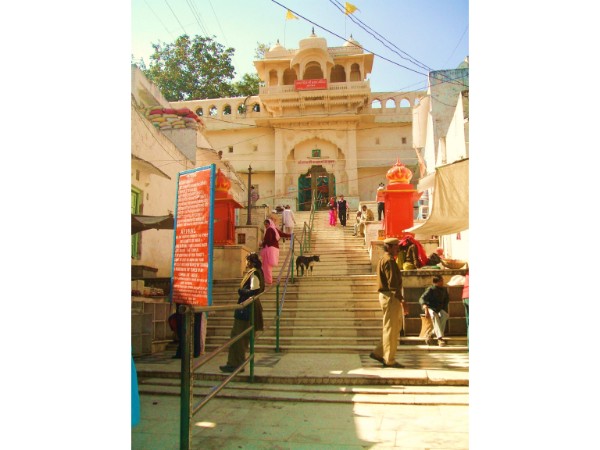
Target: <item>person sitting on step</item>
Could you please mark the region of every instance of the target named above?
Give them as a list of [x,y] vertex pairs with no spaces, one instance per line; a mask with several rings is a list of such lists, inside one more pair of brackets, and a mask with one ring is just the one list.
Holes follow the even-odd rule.
[[[447,289],[444,285],[443,277],[437,275],[432,278],[433,285],[428,287],[421,296],[419,300],[425,315],[429,316],[433,325],[433,331],[437,338],[439,346],[443,347],[447,345],[444,335],[445,327],[449,316],[448,312],[449,298],[449,294]],[[431,335],[429,332],[425,337],[425,341],[427,345],[431,345]]]

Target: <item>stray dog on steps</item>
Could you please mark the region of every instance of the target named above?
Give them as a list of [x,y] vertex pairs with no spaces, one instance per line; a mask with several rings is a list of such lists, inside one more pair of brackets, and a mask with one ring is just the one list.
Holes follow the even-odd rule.
[[309,269],[312,276],[313,266],[314,262],[320,262],[319,255],[314,255],[312,256],[298,256],[296,259],[296,268],[297,276],[300,276],[300,271],[303,277],[306,271],[308,275]]

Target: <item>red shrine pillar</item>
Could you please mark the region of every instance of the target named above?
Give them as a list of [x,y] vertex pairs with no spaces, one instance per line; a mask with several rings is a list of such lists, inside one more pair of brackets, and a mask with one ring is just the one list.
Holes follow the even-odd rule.
[[213,232],[214,236],[213,243],[219,245],[230,245],[235,244],[235,208],[242,208],[242,205],[235,201],[229,193],[231,185],[230,180],[218,168],[215,185],[215,194],[214,215],[215,219]]
[[392,168],[388,170],[386,177],[389,183],[384,191],[384,227],[386,237],[394,237],[401,238],[407,235],[414,236],[414,233],[407,233],[402,231],[414,226],[413,211],[413,203],[418,200],[421,195],[416,190],[410,182],[413,172],[397,159],[397,161]]

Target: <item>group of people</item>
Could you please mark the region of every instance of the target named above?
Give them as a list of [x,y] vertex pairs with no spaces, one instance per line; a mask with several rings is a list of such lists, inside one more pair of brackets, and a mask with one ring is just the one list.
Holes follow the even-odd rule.
[[[384,253],[376,268],[378,299],[383,314],[381,339],[369,356],[382,364],[384,368],[404,368],[395,358],[400,334],[404,323],[403,318],[406,314],[406,305],[404,301],[401,268],[398,260],[404,247],[413,248],[415,261],[423,257],[414,239],[410,238],[399,239],[394,237],[383,240]],[[260,247],[260,254],[254,253],[249,254],[246,259],[246,271],[240,283],[237,303],[241,304],[249,298],[261,293],[273,282],[272,269],[279,263],[279,239],[292,236],[294,222],[293,215],[283,215],[284,228],[291,233],[280,230],[271,218],[264,221],[265,231]],[[446,346],[445,329],[449,316],[448,309],[450,297],[442,276],[435,275],[432,280],[432,285],[425,290],[419,299],[423,312],[432,322],[432,329],[425,337],[426,345],[431,345],[435,336],[439,346]],[[258,298],[252,304],[244,308],[235,310],[231,338],[235,337],[250,327],[250,308],[254,308],[255,331],[262,331],[264,327],[262,307]],[[230,345],[226,365],[220,366],[222,372],[231,373],[245,362],[249,344],[249,334]],[[200,355],[199,329],[194,329],[194,358]],[[463,293],[463,302],[468,315],[468,272]],[[201,321],[198,316],[195,321],[200,325]],[[176,357],[181,355],[179,347]],[[363,205],[366,216],[368,209]],[[284,212],[290,210],[287,205]]]
[[339,200],[336,201],[336,197],[332,196],[328,202],[329,214],[329,225],[333,226],[337,226],[338,217],[342,227],[346,227],[347,213],[347,201],[345,200],[343,195],[339,195]]
[[[380,306],[383,314],[382,337],[379,343],[370,354],[371,358],[382,363],[383,367],[402,368],[405,367],[395,360],[399,337],[402,330],[406,304],[404,300],[401,271],[397,259],[399,255],[401,242],[398,238],[386,238],[383,246],[384,254],[378,263],[376,271]],[[446,346],[445,330],[449,315],[448,311],[450,298],[442,276],[437,275],[432,278],[432,285],[426,288],[419,300],[423,313],[432,321],[432,329],[425,337],[426,344],[431,345],[435,336],[439,347]],[[467,312],[469,299],[468,272],[463,290],[463,303]]]
[[353,236],[359,236],[364,237],[365,232],[366,222],[374,221],[374,215],[372,211],[366,205],[362,205],[361,210],[357,211],[355,224],[354,225],[354,229]]

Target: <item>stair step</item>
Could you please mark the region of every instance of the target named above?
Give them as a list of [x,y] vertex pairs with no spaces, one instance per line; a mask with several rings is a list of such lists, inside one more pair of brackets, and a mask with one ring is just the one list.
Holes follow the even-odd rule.
[[[227,388],[218,393],[218,398],[253,400],[283,401],[325,403],[407,405],[438,405],[469,406],[469,387],[459,386],[357,386],[340,384],[336,385],[276,385],[264,383],[247,383],[229,382]],[[165,395],[180,396],[180,384],[178,379],[151,378],[141,380],[138,386],[141,395]],[[199,398],[204,397],[210,393],[215,383],[210,380],[199,380],[194,382],[193,394]]]

